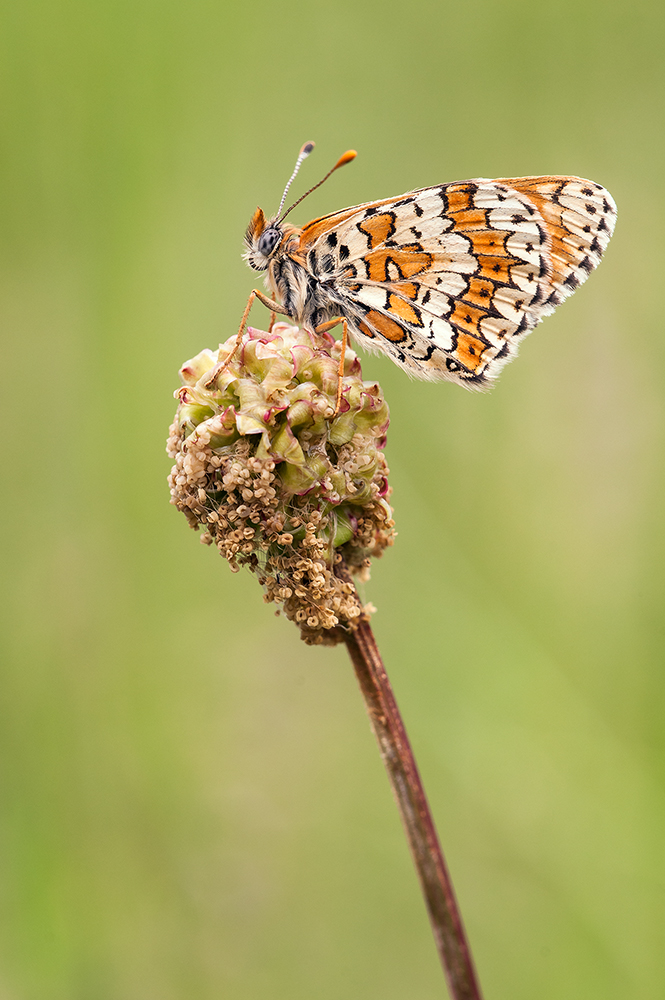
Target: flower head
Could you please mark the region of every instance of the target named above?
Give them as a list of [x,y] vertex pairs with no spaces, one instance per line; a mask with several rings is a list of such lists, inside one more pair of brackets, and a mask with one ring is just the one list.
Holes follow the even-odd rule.
[[167,450],[175,462],[169,478],[172,503],[185,514],[192,528],[203,528],[202,542],[215,545],[234,570],[249,566],[264,587],[264,600],[281,604],[287,617],[297,623],[306,642],[333,644],[365,614],[354,587],[338,569],[343,563],[351,572],[368,578],[370,560],[393,542],[394,532],[385,459],[382,452],[389,420],[387,405],[377,384],[362,382],[360,363],[351,349],[346,351],[340,406],[336,408],[340,345],[326,334],[314,337],[305,330],[279,322],[269,334],[249,327],[238,349],[235,336],[220,347],[219,355],[206,349],[182,366],[177,415],[171,427]]

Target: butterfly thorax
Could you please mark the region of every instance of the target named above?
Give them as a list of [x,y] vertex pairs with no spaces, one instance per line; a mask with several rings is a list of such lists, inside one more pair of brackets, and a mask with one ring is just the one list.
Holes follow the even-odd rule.
[[254,270],[267,271],[265,284],[277,302],[282,305],[287,315],[302,325],[313,328],[337,315],[338,311],[331,297],[331,288],[309,269],[306,253],[301,247],[302,229],[273,219],[266,220],[262,209],[258,208],[251,220],[245,237],[246,251],[244,258]]

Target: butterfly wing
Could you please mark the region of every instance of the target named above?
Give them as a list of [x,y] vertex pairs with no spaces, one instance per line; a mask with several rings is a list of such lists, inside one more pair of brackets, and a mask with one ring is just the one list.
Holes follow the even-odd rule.
[[452,380],[473,388],[483,388],[516,353],[520,339],[587,278],[602,256],[614,227],[616,209],[610,194],[598,184],[575,177],[528,177],[494,180],[477,179],[422,189],[396,198],[354,207],[314,221],[302,230],[300,248],[308,269],[328,290],[333,307],[348,320],[351,333],[369,349],[386,351],[399,365],[418,378]]

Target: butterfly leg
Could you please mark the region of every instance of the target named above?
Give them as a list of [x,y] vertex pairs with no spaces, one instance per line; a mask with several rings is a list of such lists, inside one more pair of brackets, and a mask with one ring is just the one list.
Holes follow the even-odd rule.
[[287,316],[288,315],[280,304],[273,301],[258,290],[255,289],[250,296],[250,300],[246,309],[247,313],[253,300],[252,296],[259,299],[270,311],[270,323],[267,331],[271,333],[277,317],[278,313]]
[[315,333],[319,334],[322,333],[327,332],[332,329],[338,325],[343,321],[341,317],[338,317],[326,322],[321,324],[315,328]]
[[318,326],[315,330],[316,334],[326,332],[338,325],[341,321],[343,328],[342,342],[338,372],[338,385],[336,405],[334,416],[338,414],[340,409],[343,383],[345,356],[346,349],[348,342],[348,327],[347,320],[338,317]]
[[271,299],[259,290],[254,289],[250,295],[250,299],[246,308],[246,313],[248,313],[254,298],[256,298],[263,304],[273,313],[278,313],[287,316],[289,315],[281,304]]
[[235,355],[240,345],[251,307],[257,297],[265,306],[271,310],[271,316],[270,331],[271,333],[275,315],[278,312],[287,315],[281,305],[270,299],[257,289],[254,289],[250,294],[244,311],[236,338],[236,342],[234,348],[222,363],[218,363],[205,383],[205,387],[210,387],[215,381],[221,372],[226,369]]

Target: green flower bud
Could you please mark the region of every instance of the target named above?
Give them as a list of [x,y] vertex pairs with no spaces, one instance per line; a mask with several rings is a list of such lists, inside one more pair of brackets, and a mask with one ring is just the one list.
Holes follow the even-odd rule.
[[334,644],[365,615],[353,587],[335,574],[335,566],[342,561],[350,571],[368,578],[370,560],[394,542],[394,524],[389,503],[388,471],[382,450],[389,421],[388,409],[378,385],[363,382],[360,364],[353,351],[346,349],[339,409],[337,403],[340,344],[326,334],[317,336],[281,322],[268,334],[248,327],[238,350],[235,335],[220,347],[218,356],[206,349],[182,366],[176,416],[166,449],[175,462],[169,478],[172,503],[185,514],[192,528],[203,528],[202,542],[215,545],[234,571],[247,565],[264,585],[264,600],[281,604],[287,617],[298,624],[306,642]]

